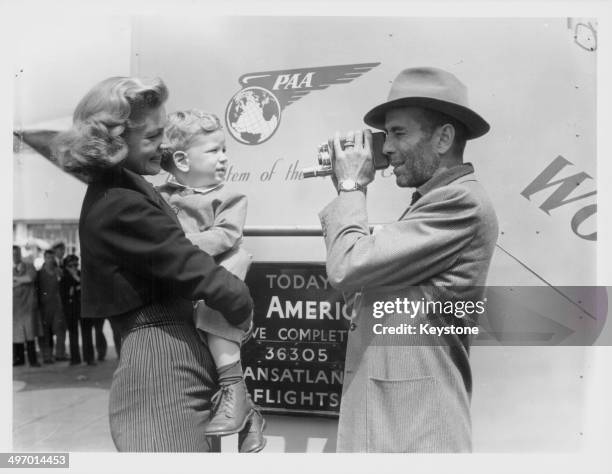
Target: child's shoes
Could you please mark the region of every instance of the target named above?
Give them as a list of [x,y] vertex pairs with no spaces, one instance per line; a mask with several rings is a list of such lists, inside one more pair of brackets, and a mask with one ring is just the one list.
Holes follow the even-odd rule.
[[266,444],[266,439],[263,435],[263,431],[265,428],[265,420],[261,414],[258,406],[253,403],[249,396],[249,402],[253,411],[253,413],[249,421],[243,430],[239,432],[238,443],[239,453],[255,453],[263,450]]
[[223,436],[237,433],[244,429],[247,423],[254,413],[250,400],[247,399],[248,393],[245,382],[242,378],[241,380],[230,385],[222,386],[218,392],[212,397],[213,405],[213,415],[206,429],[205,434],[209,436]]

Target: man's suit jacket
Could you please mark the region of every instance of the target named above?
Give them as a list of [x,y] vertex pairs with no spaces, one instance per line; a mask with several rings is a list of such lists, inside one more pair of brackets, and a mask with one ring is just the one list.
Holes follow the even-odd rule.
[[[375,301],[395,301],[396,297],[419,301],[479,299],[485,281],[498,233],[497,220],[491,202],[473,174],[471,165],[464,165],[458,172],[454,168],[445,172],[397,222],[386,225],[373,235],[369,231],[365,195],[360,192],[342,193],[320,213],[327,249],[327,273],[331,285],[348,294],[362,292],[349,333],[338,435],[338,452],[454,452],[471,450],[471,424],[469,410],[471,390],[471,375],[469,361],[469,339],[462,336],[416,336],[406,339],[402,336],[374,335],[372,331],[372,306]],[[389,325],[416,322],[397,312],[377,321]]]
[[173,212],[149,183],[140,176],[122,167],[116,167],[89,184],[84,200],[79,224],[82,258],[82,317],[106,317],[118,315],[160,300],[179,297],[189,300],[205,300],[208,305],[220,311],[233,324],[240,324],[251,315],[252,300],[245,284],[224,268],[216,264],[213,258],[193,245],[186,237]]

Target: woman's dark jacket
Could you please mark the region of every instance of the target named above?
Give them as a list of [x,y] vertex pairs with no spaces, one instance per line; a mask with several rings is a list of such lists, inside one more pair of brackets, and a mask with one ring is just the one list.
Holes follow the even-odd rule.
[[194,246],[186,237],[174,213],[162,198],[144,178],[122,167],[115,167],[90,183],[85,196],[80,216],[79,229],[81,243],[82,277],[82,317],[102,318],[119,315],[154,302],[179,297],[189,300],[204,300],[208,306],[221,312],[231,324],[238,325],[250,316],[253,305],[248,289],[242,281],[217,264],[211,256]]

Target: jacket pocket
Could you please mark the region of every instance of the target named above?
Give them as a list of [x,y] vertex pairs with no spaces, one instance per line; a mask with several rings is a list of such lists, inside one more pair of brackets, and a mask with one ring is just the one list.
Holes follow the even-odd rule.
[[444,451],[446,431],[448,427],[446,421],[447,410],[442,401],[440,385],[433,376],[411,379],[389,380],[370,377],[367,384],[366,419],[367,442],[367,452],[431,452]]

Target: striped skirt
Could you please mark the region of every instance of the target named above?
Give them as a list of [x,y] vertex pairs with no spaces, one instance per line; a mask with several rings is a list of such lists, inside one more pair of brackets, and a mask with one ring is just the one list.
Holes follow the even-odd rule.
[[111,434],[116,447],[120,452],[204,452],[213,451],[217,449],[203,433],[210,417],[211,398],[217,388],[215,366],[209,351],[197,334],[193,321],[193,306],[185,300],[153,304],[124,315],[112,318],[111,323],[120,330],[122,338],[121,354],[118,367],[114,374],[110,392],[109,410]]

